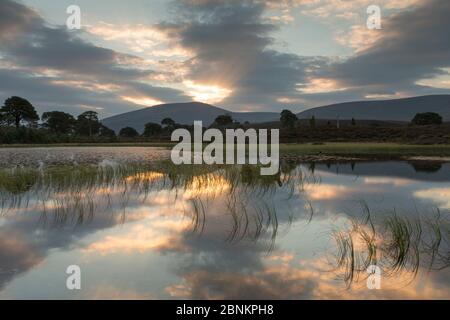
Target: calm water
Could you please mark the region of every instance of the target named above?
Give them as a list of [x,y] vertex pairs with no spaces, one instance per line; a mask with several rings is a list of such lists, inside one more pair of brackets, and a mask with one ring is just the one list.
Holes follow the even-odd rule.
[[[251,167],[204,168],[200,167],[175,168],[167,164],[155,164],[156,160],[168,157],[165,150],[144,148],[21,149],[0,150],[0,220],[0,298],[115,299],[291,299],[450,298],[450,234],[450,164],[431,162],[364,162],[333,164],[312,163],[286,166],[279,178],[259,178]],[[69,291],[66,287],[66,270],[69,265],[79,265],[82,273],[82,290]],[[378,265],[382,271],[381,290],[368,290],[366,269],[370,265]]]

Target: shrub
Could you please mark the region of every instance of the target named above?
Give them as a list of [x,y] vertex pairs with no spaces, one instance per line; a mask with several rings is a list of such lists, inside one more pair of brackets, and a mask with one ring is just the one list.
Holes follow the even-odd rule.
[[420,113],[416,114],[412,121],[412,124],[417,125],[437,125],[442,124],[443,120],[442,116],[436,113],[432,112],[429,112],[425,113]]

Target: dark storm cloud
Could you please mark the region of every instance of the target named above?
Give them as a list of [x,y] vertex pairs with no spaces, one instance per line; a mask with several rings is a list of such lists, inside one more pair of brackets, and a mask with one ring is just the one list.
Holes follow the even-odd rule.
[[[124,112],[135,109],[137,106],[123,101],[120,97],[120,95],[134,94],[151,96],[162,101],[183,101],[188,98],[180,91],[171,88],[157,87],[133,81],[123,82],[117,82],[121,87],[113,92],[90,89],[67,85],[58,85],[53,82],[64,79],[41,76],[36,76],[30,77],[28,72],[24,71],[0,69],[0,103],[8,97],[12,95],[17,95],[27,97],[41,112],[55,110],[60,110],[77,115],[91,108],[97,111],[104,116],[108,116]],[[97,83],[94,79],[93,82],[86,81],[87,85]]]
[[[0,3],[0,62],[7,63],[9,67],[0,69],[2,76],[0,80],[0,98],[5,100],[8,96],[20,94],[34,102],[40,111],[47,111],[56,107],[66,107],[66,111],[81,113],[80,106],[90,106],[105,109],[105,115],[127,111],[138,106],[120,100],[120,96],[135,93],[146,95],[158,100],[169,101],[182,101],[188,98],[181,91],[168,88],[156,87],[138,82],[154,75],[155,71],[139,67],[144,64],[142,59],[96,46],[79,38],[80,32],[70,32],[64,27],[49,26],[36,12],[14,1],[5,0]],[[94,91],[88,85],[115,85],[116,89],[110,92]],[[71,86],[69,81],[85,81],[84,87]],[[56,73],[56,76],[41,76],[42,72]],[[59,86],[55,84],[55,80],[60,80]]]
[[10,70],[0,69],[0,102],[12,95],[16,95],[29,98],[37,108],[38,106],[41,111],[60,110],[77,115],[85,111],[79,106],[89,106],[95,108],[106,108],[105,113],[118,112],[128,109],[130,105],[126,103],[122,103],[109,93],[103,93],[86,90],[68,86],[58,86],[51,83],[54,79],[47,77],[29,77],[28,72],[19,72],[16,70]]
[[37,13],[26,7],[15,2],[6,0],[0,3],[0,34],[2,55],[9,61],[22,66],[46,68],[73,72],[77,74],[125,78],[149,75],[150,71],[145,71],[123,67],[120,61],[130,61],[138,59],[131,56],[120,54],[112,50],[97,47],[80,39],[77,32],[70,32],[64,27],[49,27]]
[[[188,0],[176,3],[174,12],[178,16],[170,26],[180,40],[182,45],[195,53],[195,57],[186,63],[189,68],[189,78],[200,83],[224,85],[234,91],[232,96],[221,104],[233,104],[244,108],[246,103],[254,105],[270,105],[279,94],[292,93],[297,83],[305,80],[306,59],[293,54],[284,54],[269,48],[274,42],[271,33],[277,30],[276,26],[270,23],[264,18],[265,3],[257,1],[237,1]],[[162,25],[163,28],[170,25]]]
[[441,68],[450,67],[450,38],[448,32],[450,28],[450,2],[446,0],[427,0],[419,7],[413,10],[400,13],[383,22],[382,37],[368,49],[340,64],[335,65],[328,71],[332,78],[338,79],[342,85],[363,86],[378,86],[396,91],[414,88],[414,82],[420,79],[431,77],[446,73]]

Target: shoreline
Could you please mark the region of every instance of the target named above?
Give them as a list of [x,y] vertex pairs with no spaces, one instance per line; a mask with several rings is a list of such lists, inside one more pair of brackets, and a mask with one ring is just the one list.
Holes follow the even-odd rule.
[[[427,162],[439,162],[441,163],[450,162],[450,144],[442,145],[415,145],[392,143],[361,143],[323,143],[295,144],[280,144],[280,161],[288,163],[311,162],[343,162],[366,161],[404,161]],[[46,144],[0,145],[0,152],[8,152],[8,150],[33,149],[55,149],[59,148],[63,149],[78,148],[120,148],[125,147],[134,148],[143,148],[168,149],[177,144],[175,143],[147,142],[149,143],[91,143],[57,144]]]

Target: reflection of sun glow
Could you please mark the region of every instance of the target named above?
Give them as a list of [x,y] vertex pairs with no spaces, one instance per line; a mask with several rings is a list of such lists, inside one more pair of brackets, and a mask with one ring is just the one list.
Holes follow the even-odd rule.
[[315,200],[328,200],[340,198],[344,194],[351,192],[352,190],[346,186],[340,185],[323,184],[321,185],[315,185],[305,186],[305,190],[307,193],[310,199]]
[[186,199],[195,198],[199,196],[204,196],[213,197],[221,195],[225,191],[229,190],[231,187],[230,183],[222,176],[218,175],[209,175],[205,177],[195,177],[185,192],[184,195]]
[[126,178],[127,182],[138,181],[156,181],[164,178],[164,174],[163,174],[159,172],[155,172],[149,171],[151,172],[147,172],[139,173],[137,174]]
[[188,93],[195,101],[207,103],[217,103],[223,100],[229,96],[233,91],[219,86],[209,85],[197,84],[191,81],[184,81],[183,84],[189,89]]
[[122,99],[126,101],[130,102],[134,104],[145,106],[152,106],[156,105],[163,104],[163,102],[159,100],[157,100],[151,97],[143,96],[136,97],[126,96],[121,96]]

